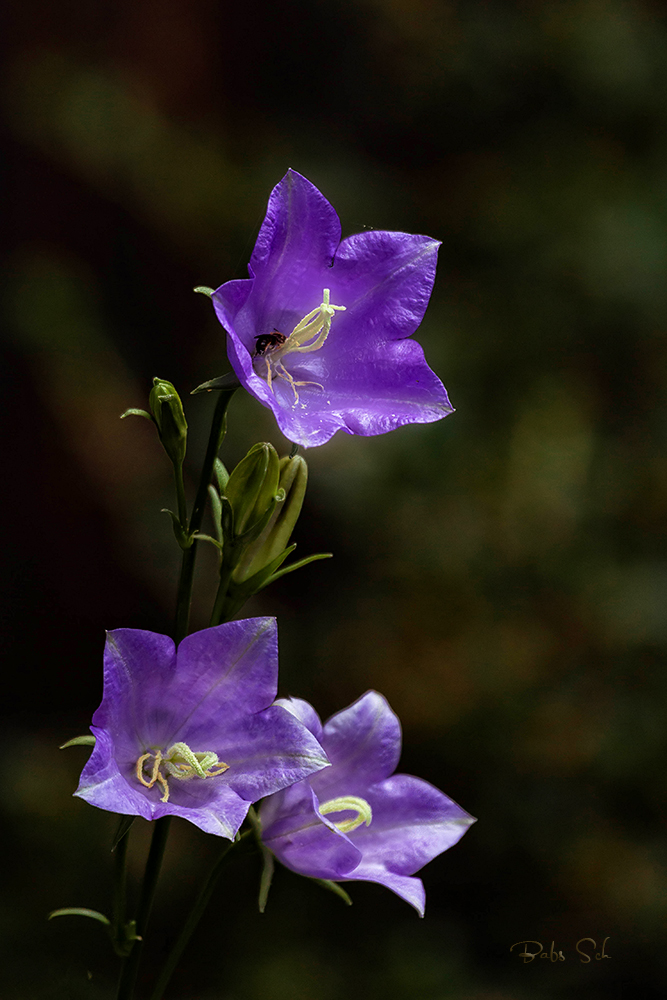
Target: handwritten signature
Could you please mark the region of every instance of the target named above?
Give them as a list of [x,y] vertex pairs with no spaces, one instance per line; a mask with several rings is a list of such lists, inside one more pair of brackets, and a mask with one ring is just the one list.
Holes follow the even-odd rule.
[[[523,950],[517,953],[523,960],[523,964],[527,964],[538,958],[548,960],[552,962],[564,962],[566,958],[562,950],[557,950],[553,940],[549,949],[545,949],[540,941],[527,940],[515,943],[510,948],[511,953],[515,948],[523,946]],[[594,938],[584,937],[578,940],[575,946],[576,950],[580,957],[579,962],[586,965],[593,960],[598,961],[612,957],[604,951],[609,935],[603,939],[601,948],[597,952],[597,944]],[[529,946],[534,946],[534,950],[529,950]],[[587,943],[592,950],[587,950]]]

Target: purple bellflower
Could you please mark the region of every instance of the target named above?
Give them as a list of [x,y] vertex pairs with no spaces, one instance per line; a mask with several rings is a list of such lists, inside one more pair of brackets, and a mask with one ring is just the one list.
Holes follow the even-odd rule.
[[228,281],[211,295],[217,315],[228,334],[228,355],[236,376],[247,391],[272,410],[284,436],[303,447],[322,445],[339,429],[351,434],[372,435],[384,433],[408,423],[427,423],[441,419],[453,411],[444,386],[426,364],[421,346],[410,338],[422,321],[433,286],[439,242],[428,237],[397,232],[369,231],[341,240],[341,223],[333,207],[307,179],[290,169],[272,192],[249,266],[250,278]]
[[420,778],[393,773],[398,763],[401,746],[400,722],[382,695],[370,690],[352,705],[332,717],[323,727],[313,708],[305,701],[293,699],[279,701],[307,726],[321,744],[333,766],[267,798],[260,807],[262,841],[286,867],[305,876],[336,881],[364,880],[383,884],[409,903],[423,916],[426,897],[422,881],[411,876],[438,855],[456,843],[475,820],[444,793]]
[[305,777],[329,763],[316,740],[291,712],[273,702],[276,696],[278,667],[277,632],[275,618],[259,618],[227,623],[189,635],[176,647],[169,637],[142,630],[121,629],[108,633],[104,659],[104,689],[102,702],[93,717],[94,750],[82,773],[76,795],[101,809],[152,820],[168,815],[182,816],[206,832],[233,840],[252,803]]

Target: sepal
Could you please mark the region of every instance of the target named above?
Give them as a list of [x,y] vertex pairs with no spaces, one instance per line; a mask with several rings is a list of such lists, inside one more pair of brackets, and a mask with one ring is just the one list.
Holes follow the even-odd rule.
[[143,940],[136,932],[136,920],[131,920],[117,928],[113,927],[112,923],[103,913],[88,908],[78,907],[69,907],[56,910],[48,914],[47,920],[62,916],[81,916],[95,920],[103,924],[108,930],[114,950],[119,957],[128,957],[136,941]]
[[70,739],[63,744],[59,746],[59,749],[63,749],[78,745],[95,746],[96,738],[93,734],[87,734]]
[[174,534],[177,541],[181,549],[185,551],[192,546],[195,536],[190,534],[185,531],[177,515],[172,511],[164,507],[160,512],[167,513],[171,517]]
[[260,887],[258,899],[258,908],[260,913],[264,913],[266,906],[270,889],[272,882],[275,869],[275,863],[273,854],[260,843],[260,847],[262,855],[263,865],[260,880]]
[[193,395],[201,392],[205,392],[217,390],[222,391],[233,391],[241,387],[241,383],[234,372],[228,372],[223,375],[203,383],[191,391]]
[[152,423],[155,422],[153,417],[150,413],[145,410],[137,408],[129,408],[120,415],[120,419],[124,419],[129,416],[133,415],[142,417],[148,420]]
[[214,472],[216,479],[218,491],[220,494],[224,494],[230,477],[229,473],[221,460],[217,456],[214,462]]
[[56,917],[65,916],[81,916],[96,920],[108,927],[111,927],[111,921],[103,914],[98,911],[86,908],[78,907],[69,907],[56,910],[49,913],[46,919],[50,920]]
[[313,878],[312,880],[323,888],[334,893],[345,902],[346,905],[351,906],[353,901],[345,890],[337,882],[326,879]]
[[134,822],[136,817],[132,815],[120,815],[118,826],[113,839],[111,849],[111,853],[115,852],[119,844],[128,833]]

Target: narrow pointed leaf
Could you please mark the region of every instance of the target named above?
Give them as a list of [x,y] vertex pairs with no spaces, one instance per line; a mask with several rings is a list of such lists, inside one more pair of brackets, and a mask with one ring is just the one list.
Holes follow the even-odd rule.
[[73,746],[80,745],[95,746],[96,738],[93,734],[88,734],[82,736],[76,737],[69,740],[60,746],[59,749],[64,749]]
[[258,905],[260,913],[264,913],[275,869],[274,855],[260,844],[263,858],[263,865],[260,883],[260,887]]
[[241,384],[234,372],[229,372],[222,376],[213,379],[203,383],[191,391],[192,394],[217,390],[224,391],[231,391],[239,388]]
[[50,920],[55,917],[66,916],[82,916],[96,920],[108,927],[111,927],[111,922],[106,916],[99,912],[91,909],[85,908],[73,907],[71,908],[65,908],[53,911],[48,915],[47,919]]
[[119,818],[119,823],[115,833],[111,848],[112,853],[115,851],[121,841],[128,833],[135,820],[136,816],[129,816],[121,815]]
[[136,408],[129,408],[120,415],[120,419],[124,419],[129,416],[133,415],[143,417],[154,423],[154,419],[150,413],[145,410]]
[[212,484],[208,487],[211,506],[211,512],[217,539],[222,544],[223,540],[222,527],[222,506],[219,493]]
[[311,879],[323,888],[328,890],[339,896],[348,906],[352,906],[352,900],[345,890],[337,883],[331,880],[314,878],[316,879]]
[[175,537],[180,547],[185,550],[191,547],[194,537],[185,532],[177,515],[169,509],[164,508],[160,511],[170,515]]
[[221,460],[217,456],[214,462],[214,472],[218,486],[218,490],[221,495],[224,494],[229,480],[229,473]]
[[312,555],[296,562],[287,567],[281,569],[272,576],[264,585],[265,586],[273,582],[277,579],[314,561],[320,560],[333,557],[333,553],[321,553]]

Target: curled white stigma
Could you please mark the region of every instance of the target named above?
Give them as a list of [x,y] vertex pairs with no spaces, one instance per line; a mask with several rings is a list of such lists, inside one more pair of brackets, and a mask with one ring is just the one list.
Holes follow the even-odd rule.
[[217,755],[214,751],[193,752],[186,743],[176,742],[164,754],[158,749],[154,752],[147,752],[138,758],[135,769],[136,777],[143,786],[150,789],[157,783],[163,791],[161,802],[167,802],[169,798],[169,777],[184,781],[190,780],[196,777],[203,779],[218,776],[228,769],[229,765],[219,760]]
[[288,354],[297,352],[302,353],[318,351],[327,340],[336,311],[345,311],[347,307],[330,304],[330,289],[323,289],[323,303],[303,317],[283,343],[267,350],[263,356],[267,367],[267,384],[272,391],[272,381],[274,377],[283,378],[289,382],[295,397],[295,405],[300,401],[296,386],[315,385],[323,389],[320,383],[294,380],[283,364],[283,358]]
[[343,796],[328,801],[318,807],[321,815],[345,811],[352,811],[357,814],[354,818],[338,821],[333,824],[341,832],[347,834],[365,823],[368,827],[372,820],[372,810],[370,805],[365,799],[355,796]]

